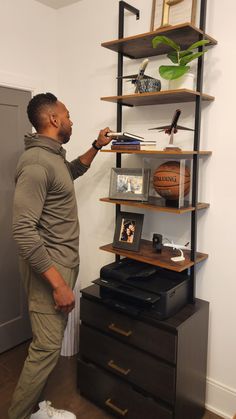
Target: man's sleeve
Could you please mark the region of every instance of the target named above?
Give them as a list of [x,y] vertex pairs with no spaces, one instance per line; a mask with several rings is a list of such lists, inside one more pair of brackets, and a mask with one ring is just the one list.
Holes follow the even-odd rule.
[[79,157],[74,160],[70,162],[67,162],[68,165],[71,172],[72,176],[74,180],[81,176],[88,170],[90,166],[85,165],[81,162]]
[[39,165],[35,164],[26,166],[18,175],[14,197],[13,212],[13,236],[17,243],[20,255],[23,259],[27,260],[35,271],[39,273],[44,272],[51,267],[53,263],[44,245],[44,243],[38,232],[38,225],[47,194],[49,183],[46,169]]

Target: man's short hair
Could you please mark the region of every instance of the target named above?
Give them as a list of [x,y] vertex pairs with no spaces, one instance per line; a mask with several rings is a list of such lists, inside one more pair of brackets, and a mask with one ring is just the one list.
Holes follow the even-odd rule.
[[30,101],[27,107],[27,112],[29,120],[33,126],[36,130],[37,132],[41,127],[41,112],[45,107],[53,105],[57,102],[57,97],[51,93],[42,93],[35,95]]

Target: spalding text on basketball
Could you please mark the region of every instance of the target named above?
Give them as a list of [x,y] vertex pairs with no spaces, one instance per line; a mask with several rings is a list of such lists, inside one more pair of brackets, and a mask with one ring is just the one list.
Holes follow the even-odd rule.
[[165,181],[169,182],[171,181],[176,182],[176,177],[170,176],[156,176],[157,181]]

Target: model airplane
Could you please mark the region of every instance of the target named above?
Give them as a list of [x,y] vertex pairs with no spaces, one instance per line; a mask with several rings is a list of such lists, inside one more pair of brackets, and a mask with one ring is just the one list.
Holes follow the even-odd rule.
[[131,81],[132,84],[136,84],[135,93],[138,93],[138,89],[137,82],[138,81],[142,79],[153,79],[153,77],[149,76],[148,76],[144,74],[149,61],[149,59],[147,58],[143,60],[140,66],[137,74],[133,74],[125,76],[120,76],[116,78],[128,79],[127,80],[127,81]]
[[151,128],[148,130],[159,130],[159,132],[163,132],[163,130],[166,134],[170,135],[170,140],[168,145],[169,146],[164,149],[175,149],[182,150],[178,147],[174,146],[174,134],[178,132],[178,130],[181,130],[194,131],[194,129],[188,128],[177,124],[181,113],[181,109],[177,109],[174,114],[172,121],[170,125],[161,126],[159,127]]
[[173,242],[163,243],[163,246],[167,247],[171,247],[174,250],[178,250],[180,251],[180,255],[175,257],[172,257],[171,260],[175,262],[177,262],[184,261],[185,259],[183,252],[184,249],[188,249],[189,242],[184,245],[182,245],[175,243],[172,241]]

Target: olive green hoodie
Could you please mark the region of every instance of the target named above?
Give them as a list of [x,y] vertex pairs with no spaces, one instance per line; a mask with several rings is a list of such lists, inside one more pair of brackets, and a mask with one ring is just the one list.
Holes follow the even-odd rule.
[[13,236],[17,243],[20,256],[28,262],[36,272],[40,273],[44,272],[53,265],[53,260],[67,267],[73,268],[79,264],[79,226],[76,201],[73,181],[87,171],[88,167],[81,163],[79,158],[67,163],[65,157],[65,152],[60,143],[50,138],[35,134],[25,135],[25,151],[20,158],[16,170],[16,185],[13,209]]

